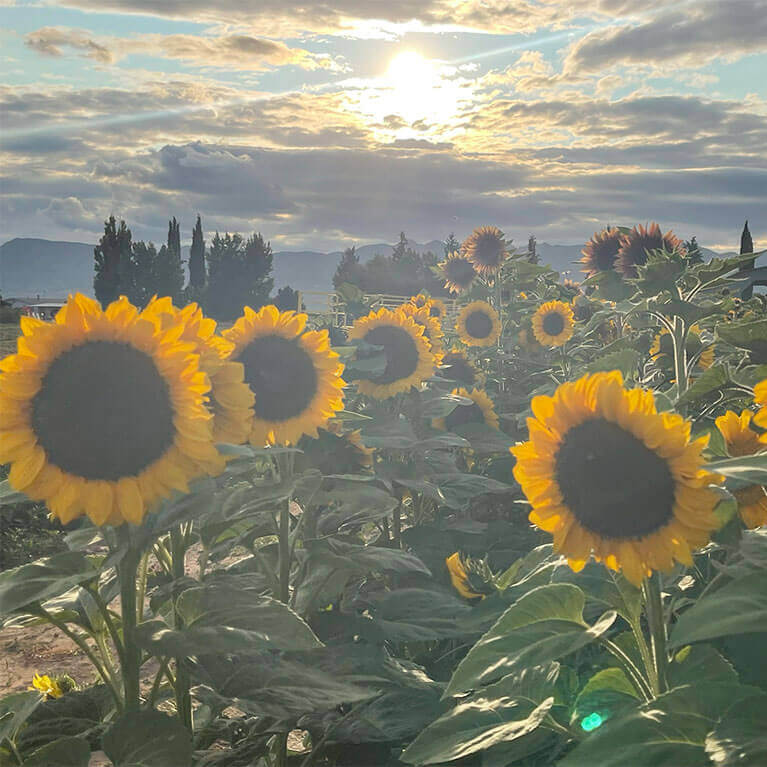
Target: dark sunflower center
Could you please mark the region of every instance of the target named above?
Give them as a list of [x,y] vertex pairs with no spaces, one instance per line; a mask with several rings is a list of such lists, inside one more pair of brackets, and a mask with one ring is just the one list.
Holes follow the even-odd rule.
[[443,365],[447,366],[446,376],[451,379],[465,384],[472,385],[476,382],[476,376],[473,368],[464,358],[457,356],[452,356],[448,355],[443,360]]
[[407,331],[400,327],[387,325],[373,328],[366,334],[364,339],[366,343],[382,347],[386,358],[386,366],[382,374],[372,379],[374,383],[381,385],[389,384],[409,377],[416,371],[418,364],[418,349],[412,336]]
[[439,308],[440,307],[432,306],[430,308],[429,315],[430,317],[434,317],[438,318],[441,316],[441,312]]
[[489,235],[480,238],[477,244],[476,251],[476,257],[479,262],[487,266],[495,266],[499,264],[501,260],[502,248],[501,244],[495,236]]
[[471,423],[485,423],[484,415],[480,407],[476,403],[468,406],[458,406],[446,417],[445,422],[446,426],[450,430],[463,425]]
[[545,333],[550,336],[557,336],[561,334],[565,326],[564,319],[560,312],[549,312],[543,317],[542,326]]
[[569,430],[565,436],[556,458],[556,479],[566,504],[581,525],[588,530],[606,538],[623,539],[638,539],[655,532],[671,520],[673,513],[675,483],[667,463],[634,435],[614,423],[599,418],[587,421]]
[[485,311],[478,310],[472,312],[467,316],[465,324],[467,332],[472,338],[482,339],[486,338],[490,335],[492,328],[492,321]]
[[468,286],[473,280],[475,275],[475,271],[471,262],[464,258],[448,259],[445,269],[445,277],[452,283],[459,286]]
[[174,439],[173,409],[167,384],[149,355],[127,344],[108,341],[94,341],[77,346],[59,356],[50,366],[43,380],[41,389],[32,402],[32,427],[50,462],[64,471],[87,479],[112,481],[138,474],[162,456]]
[[612,269],[618,253],[620,242],[618,239],[609,239],[599,243],[595,248],[594,256],[597,266],[600,271],[608,271]]
[[274,334],[256,338],[243,349],[237,359],[244,364],[245,378],[255,395],[254,411],[257,418],[268,421],[283,421],[301,415],[309,406],[317,391],[317,373],[311,357],[299,344],[297,339],[288,339]]

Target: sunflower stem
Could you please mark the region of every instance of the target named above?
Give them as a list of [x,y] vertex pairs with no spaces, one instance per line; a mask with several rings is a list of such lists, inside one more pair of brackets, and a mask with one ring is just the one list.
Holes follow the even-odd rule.
[[652,657],[655,669],[656,683],[655,694],[661,694],[667,691],[667,670],[668,664],[666,627],[660,583],[660,576],[656,571],[651,576],[643,581],[643,590],[645,598],[646,613],[650,632]]
[[601,641],[604,646],[615,658],[619,665],[631,682],[635,689],[642,697],[645,701],[649,701],[653,699],[653,690],[632,660],[617,644],[605,638]]
[[117,530],[121,545],[126,547],[127,551],[117,566],[120,588],[124,655],[124,662],[122,670],[125,705],[126,712],[138,711],[140,703],[140,689],[139,680],[141,660],[140,650],[136,643],[137,609],[136,589],[137,571],[141,554],[134,547],[130,531],[126,524]]
[[681,398],[688,388],[687,362],[686,347],[687,328],[683,319],[678,316],[674,318],[673,327],[672,338],[674,350],[674,360],[675,374],[677,385],[677,397]]
[[[175,694],[178,718],[188,730],[193,731],[192,711],[190,691],[191,681],[188,673],[183,664],[183,658],[175,657],[176,677]],[[174,527],[171,532],[171,546],[172,572],[174,580],[179,580],[185,576],[185,548],[183,532],[180,527]],[[173,604],[174,627],[178,630],[183,628],[183,619],[177,610],[175,598]]]

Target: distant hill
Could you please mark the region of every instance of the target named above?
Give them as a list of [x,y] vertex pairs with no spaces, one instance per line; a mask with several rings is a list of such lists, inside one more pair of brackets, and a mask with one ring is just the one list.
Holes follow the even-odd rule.
[[[63,242],[34,238],[17,238],[0,245],[0,294],[6,297],[64,297],[71,292],[80,292],[93,296],[93,245],[75,242]],[[332,290],[332,278],[343,251],[328,253],[312,251],[277,251],[274,255],[274,274],[275,290],[287,284],[297,290],[326,292]],[[582,245],[552,245],[538,242],[537,249],[541,262],[549,264],[560,273],[569,272],[574,280],[582,277],[577,263]],[[356,249],[361,261],[368,261],[377,254],[391,255],[393,249],[391,245],[381,243],[362,246]],[[420,253],[430,251],[441,257],[443,253],[442,241],[434,240],[423,244],[408,241],[409,246]],[[719,254],[705,248],[700,248],[707,259]],[[188,258],[189,247],[183,247],[183,257]]]

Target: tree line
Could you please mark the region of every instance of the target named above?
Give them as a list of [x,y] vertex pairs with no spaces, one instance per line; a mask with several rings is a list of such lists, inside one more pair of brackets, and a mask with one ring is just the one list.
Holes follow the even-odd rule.
[[180,224],[174,216],[169,222],[166,243],[157,248],[153,242],[134,241],[125,220],[118,223],[113,215],[105,222],[104,233],[94,251],[95,268],[94,287],[96,296],[104,307],[121,295],[125,295],[135,305],[142,307],[155,295],[171,297],[177,307],[192,302],[200,303],[207,314],[222,322],[236,319],[246,305],[256,309],[272,301],[282,309],[296,309],[297,295],[289,286],[281,288],[274,299],[269,298],[274,287],[272,247],[259,232],[245,238],[237,233],[215,233],[208,248],[204,239],[201,218],[198,214],[193,232],[188,262],[188,281],[185,274],[181,247]]

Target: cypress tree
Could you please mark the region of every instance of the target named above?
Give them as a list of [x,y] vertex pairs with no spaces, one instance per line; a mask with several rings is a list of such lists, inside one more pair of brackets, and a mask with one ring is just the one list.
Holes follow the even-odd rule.
[[743,231],[742,232],[740,246],[740,254],[754,253],[753,241],[748,226],[748,222],[746,219]]
[[115,217],[111,215],[104,225],[104,232],[98,244],[94,249],[95,272],[94,279],[94,291],[103,308],[116,299],[125,291],[122,283],[131,281],[127,276],[130,272],[131,244],[132,234],[122,219],[118,228]]
[[196,224],[192,236],[192,241],[189,259],[189,285],[193,290],[198,291],[203,290],[206,280],[205,257],[205,242],[203,238],[203,233],[200,214],[198,214]]
[[158,296],[170,296],[174,303],[180,303],[184,285],[184,279],[181,256],[180,235],[180,226],[174,216],[169,222],[167,245],[162,246],[157,256],[155,274],[155,291]]

